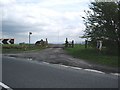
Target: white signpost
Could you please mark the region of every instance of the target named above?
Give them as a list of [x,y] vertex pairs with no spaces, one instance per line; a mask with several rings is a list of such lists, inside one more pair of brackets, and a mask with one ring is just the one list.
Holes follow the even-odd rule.
[[101,52],[102,46],[102,41],[100,40],[98,41],[97,42],[97,47]]

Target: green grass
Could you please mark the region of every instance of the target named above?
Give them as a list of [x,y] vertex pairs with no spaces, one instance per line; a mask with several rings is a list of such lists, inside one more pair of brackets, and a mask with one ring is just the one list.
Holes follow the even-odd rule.
[[105,65],[109,66],[116,67],[120,66],[120,64],[118,62],[118,56],[116,55],[110,55],[106,53],[104,52],[106,51],[99,52],[95,49],[90,47],[86,49],[85,49],[84,45],[75,45],[75,47],[73,48],[67,48],[65,49],[68,53],[77,58],[83,59],[89,62],[95,63],[98,64]]
[[27,44],[22,45],[16,44],[12,44],[10,45],[2,45],[2,51],[3,55],[5,53],[19,53],[33,51],[38,51],[45,48],[45,47],[38,46],[34,45],[31,44],[30,46]]

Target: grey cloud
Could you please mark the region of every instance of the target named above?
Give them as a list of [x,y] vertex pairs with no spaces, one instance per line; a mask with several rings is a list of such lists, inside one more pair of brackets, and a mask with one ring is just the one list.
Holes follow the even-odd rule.
[[[6,20],[8,21],[3,21],[2,24],[2,32],[5,33],[9,33],[7,34],[12,33],[16,34],[20,33],[32,31],[38,31],[38,30],[42,31],[44,29],[42,27],[47,25],[43,24],[35,25],[31,25],[27,24],[29,25],[26,24],[26,25],[22,23],[18,23],[13,21]],[[39,26],[39,30],[38,28]]]
[[[7,14],[5,18],[2,22],[2,31],[4,36],[9,37],[15,37],[17,43],[22,42],[28,42],[28,32],[32,32],[33,34],[31,36],[31,42],[35,42],[37,40],[48,38],[49,42],[51,43],[55,43],[64,42],[64,41],[67,36],[70,40],[73,39],[77,41],[79,41],[79,31],[75,29],[80,27],[80,32],[81,34],[81,29],[80,24],[78,23],[82,23],[79,17],[78,15],[76,19],[76,14],[75,16],[73,15],[75,18],[71,19],[71,18],[68,13],[68,19],[67,16],[64,11],[64,10],[67,11],[72,14],[72,11],[78,12],[79,11],[77,7],[81,8],[79,6],[73,7],[76,5],[70,6],[67,5],[62,8],[60,4],[59,9],[58,7],[48,8],[41,10],[41,13],[39,10],[40,7],[39,6],[35,8],[40,12],[36,13],[34,12],[34,8],[29,10],[29,7],[25,6],[27,4],[23,5],[23,6],[18,3],[17,2],[16,6],[20,6],[15,9],[16,11],[13,9],[9,10],[9,7],[6,7],[8,10],[6,14]],[[50,10],[52,10],[48,13],[45,13]],[[71,8],[75,7],[74,8],[74,9]],[[37,4],[33,5],[34,6]],[[55,12],[53,11],[56,10]],[[51,15],[54,14],[56,15]],[[25,12],[24,10],[25,8]],[[50,16],[49,14],[50,12]],[[75,30],[75,32],[73,31]],[[21,8],[23,9],[20,9]],[[62,10],[59,10],[60,9]],[[20,10],[22,11],[19,11]]]

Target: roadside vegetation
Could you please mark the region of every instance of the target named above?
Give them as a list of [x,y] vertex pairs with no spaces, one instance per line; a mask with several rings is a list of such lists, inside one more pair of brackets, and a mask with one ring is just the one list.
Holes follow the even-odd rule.
[[85,11],[86,15],[87,16],[83,17],[83,20],[86,27],[84,31],[85,33],[84,32],[83,38],[87,38],[86,39],[90,40],[91,44],[94,46],[96,46],[96,42],[100,42],[101,41],[105,47],[106,47],[108,52],[112,53],[116,53],[116,51],[118,51],[120,44],[120,39],[119,34],[120,36],[119,28],[120,30],[120,24],[119,26],[120,22],[119,18],[120,10],[120,2],[118,1],[114,1],[116,2],[91,2],[90,6],[89,4],[89,9],[91,10]]
[[120,68],[120,63],[118,63],[118,55],[116,54],[112,54],[108,53],[105,49],[101,49],[103,50],[100,52],[96,50],[96,49],[91,47],[85,48],[85,45],[80,45],[76,44],[78,45],[74,45],[74,48],[65,48],[65,49],[68,53],[69,54],[76,58],[79,58],[87,61],[90,62],[98,64],[105,65],[113,67],[118,67],[119,66]]
[[5,53],[19,53],[33,51],[38,51],[47,47],[44,46],[41,46],[32,44],[28,45],[30,44],[20,44],[22,45],[18,44],[3,44],[2,47],[2,51],[3,55]]
[[[67,52],[75,57],[76,57],[92,62],[100,64],[105,65],[116,67],[120,67],[120,63],[118,63],[118,52],[120,44],[120,39],[119,35],[120,35],[119,31],[120,27],[120,20],[118,19],[120,10],[120,2],[114,1],[116,2],[91,2],[89,5],[89,9],[91,10],[84,11],[86,15],[83,18],[84,24],[86,27],[84,31],[84,35],[80,37],[83,38],[87,39],[86,40],[85,44],[90,44],[91,47],[85,48],[84,45],[75,45],[75,47],[73,48],[66,48]],[[96,48],[97,46],[97,50]],[[101,49],[102,47],[102,51]]]

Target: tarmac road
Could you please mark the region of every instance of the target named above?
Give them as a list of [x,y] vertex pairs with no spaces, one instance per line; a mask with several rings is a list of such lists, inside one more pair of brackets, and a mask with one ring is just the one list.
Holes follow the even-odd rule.
[[86,71],[82,69],[76,69],[55,64],[49,64],[41,62],[31,60],[15,58],[4,56],[2,58],[2,82],[8,86],[12,88],[118,88],[118,76],[113,75],[109,74],[98,73],[96,72]]

